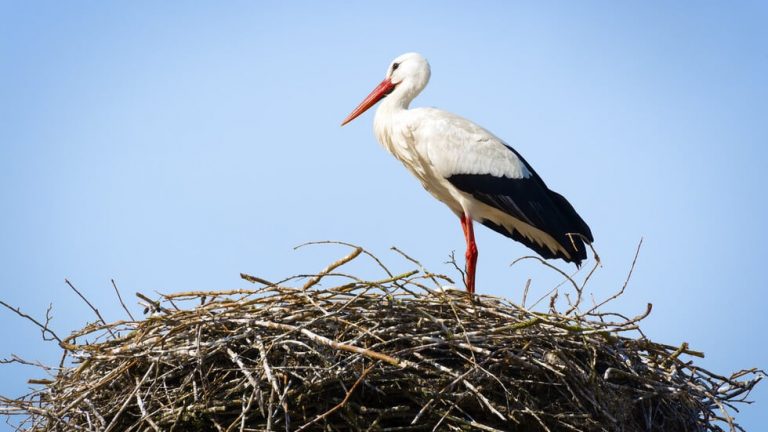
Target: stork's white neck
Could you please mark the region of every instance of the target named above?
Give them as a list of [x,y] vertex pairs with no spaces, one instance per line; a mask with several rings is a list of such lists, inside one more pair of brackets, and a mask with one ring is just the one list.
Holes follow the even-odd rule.
[[379,104],[376,110],[373,123],[374,134],[381,145],[385,147],[390,153],[394,154],[391,141],[392,129],[395,123],[395,119],[399,114],[408,110],[408,103],[386,97]]
[[404,141],[396,141],[395,137],[402,136],[409,124],[408,120],[409,106],[411,102],[419,92],[406,92],[401,88],[396,88],[391,94],[386,97],[380,102],[375,114],[373,125],[375,134],[380,144],[399,160],[403,161],[404,159],[402,152],[407,150],[401,147]]
[[407,110],[415,97],[417,97],[427,84],[429,77],[428,71],[424,76],[408,77],[398,84],[393,91],[380,102],[375,115],[375,122],[387,121],[393,117],[398,113]]
[[374,131],[378,141],[392,154],[397,154],[392,145],[391,136],[396,133],[394,130],[399,123],[397,120],[401,114],[407,111],[414,96],[407,95],[400,91],[396,88],[392,93],[380,101],[379,105],[376,110],[373,123]]
[[382,100],[377,108],[375,118],[380,119],[388,118],[397,113],[408,109],[411,102],[415,95],[409,97],[401,91],[398,95],[397,87],[393,92]]

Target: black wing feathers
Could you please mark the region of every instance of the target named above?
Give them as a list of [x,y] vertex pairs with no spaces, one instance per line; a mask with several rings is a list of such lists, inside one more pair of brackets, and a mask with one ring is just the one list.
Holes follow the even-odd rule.
[[545,258],[560,258],[578,265],[586,258],[586,250],[583,240],[577,236],[570,238],[569,233],[579,233],[591,243],[594,239],[588,226],[578,214],[573,207],[562,195],[550,190],[519,154],[515,152],[531,173],[531,177],[515,179],[504,177],[497,177],[487,174],[457,174],[449,177],[448,181],[460,190],[471,195],[483,203],[498,209],[552,236],[570,255],[570,259],[560,252],[554,252],[525,237],[516,231],[510,232],[503,226],[492,221],[480,221],[486,226],[527,246]]
[[499,233],[523,244],[534,251],[542,257],[546,259],[565,258],[554,253],[548,248],[528,239],[516,231],[510,232],[502,226],[498,225],[491,221],[487,220],[480,222],[485,226]]
[[571,226],[572,228],[571,233],[578,233],[584,236],[588,241],[590,243],[594,242],[594,238],[592,234],[591,230],[584,220],[580,217],[576,211],[567,199],[558,193],[550,190],[550,196],[553,200],[564,213],[571,215],[570,219],[572,223]]

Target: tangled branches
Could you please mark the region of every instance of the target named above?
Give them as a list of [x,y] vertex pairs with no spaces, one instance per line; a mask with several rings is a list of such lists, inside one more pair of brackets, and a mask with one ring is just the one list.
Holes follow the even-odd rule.
[[[465,292],[440,288],[443,277],[420,269],[396,276],[388,272],[383,280],[369,281],[337,273],[339,267],[367,252],[355,247],[352,253],[317,274],[273,283],[248,275],[241,276],[257,287],[223,292],[186,292],[164,295],[157,301],[142,295],[148,314],[145,319],[92,324],[60,341],[71,366],[63,366],[33,394],[17,399],[0,399],[0,413],[22,415],[18,430],[149,431],[364,430],[397,431],[445,430],[524,431],[715,431],[740,429],[729,413],[734,403],[742,401],[761,377],[760,370],[739,371],[727,378],[698,367],[684,357],[701,355],[684,345],[671,346],[628,335],[644,315],[612,322],[596,311],[536,312],[497,297],[480,296],[470,299]],[[328,281],[341,281],[338,285],[321,289]]]

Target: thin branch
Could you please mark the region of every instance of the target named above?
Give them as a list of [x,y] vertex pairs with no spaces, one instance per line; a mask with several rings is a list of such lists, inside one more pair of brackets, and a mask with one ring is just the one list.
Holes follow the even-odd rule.
[[627,287],[633,273],[643,242],[643,238],[641,238],[636,249],[631,265],[630,269],[624,282],[620,290],[616,293],[610,297],[599,303],[583,314],[585,315],[589,315],[602,306],[619,297],[623,294]]
[[353,260],[360,255],[363,249],[357,246],[351,253],[344,257],[329,265],[317,275],[310,279],[302,288],[302,290],[306,290],[318,283],[322,278],[337,268]]
[[[52,340],[56,340],[61,344],[63,340],[59,338],[54,331],[49,328],[50,320],[51,319],[48,312],[46,314],[46,320],[45,324],[40,323],[39,321],[28,315],[20,310],[20,308],[15,308],[4,302],[0,300],[0,304],[18,315],[30,321],[40,328],[44,340],[48,341]],[[51,338],[47,338],[46,334],[50,334]],[[48,311],[52,310],[50,305],[49,305]]]
[[[332,244],[341,245],[353,248],[359,248],[361,247],[354,244],[341,241],[314,241],[312,242],[307,242],[294,247],[294,250],[297,250],[303,247],[313,245],[317,245]],[[362,252],[369,257],[375,262],[391,277],[393,275],[389,269],[384,265],[380,259],[363,248],[362,247]]]
[[[106,325],[107,323],[102,316],[97,308],[78,290],[75,287],[69,280],[65,278],[65,283],[85,302],[95,313],[98,318],[102,323]],[[111,329],[107,327],[107,329],[112,336],[115,336]]]
[[122,307],[128,315],[132,321],[135,321],[135,319],[128,308],[124,302],[122,297],[116,284],[114,279],[111,279],[111,283],[116,293],[120,303]]

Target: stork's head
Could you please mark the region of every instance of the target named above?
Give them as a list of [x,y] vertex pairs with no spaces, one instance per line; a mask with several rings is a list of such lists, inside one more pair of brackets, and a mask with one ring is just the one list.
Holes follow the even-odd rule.
[[350,122],[384,98],[388,97],[396,103],[405,107],[423,90],[430,78],[430,66],[426,59],[418,53],[408,53],[398,56],[389,66],[385,78],[358,106],[342,123],[342,126]]

